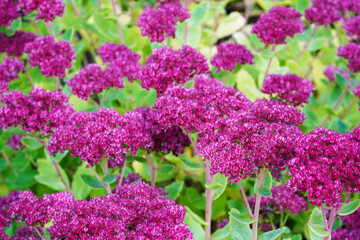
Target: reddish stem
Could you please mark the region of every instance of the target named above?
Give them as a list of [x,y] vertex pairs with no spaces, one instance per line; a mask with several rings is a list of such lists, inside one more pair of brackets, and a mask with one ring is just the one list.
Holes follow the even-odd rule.
[[319,27],[317,24],[314,28],[310,38],[309,38],[305,44],[304,48],[302,50],[297,56],[295,59],[295,61],[299,61],[298,60],[304,52],[305,52],[309,45],[311,41],[315,35]]
[[[120,42],[122,44],[124,44],[124,39],[122,31],[121,26],[118,20],[116,18],[116,22],[118,30]],[[118,13],[117,13],[115,0],[111,0],[113,9],[114,16],[117,18],[118,17]]]
[[[261,200],[261,196],[258,192],[256,195],[255,209],[254,212],[255,221],[252,225],[252,240],[257,240],[258,225],[259,219],[259,213]],[[262,187],[264,183],[267,172],[267,169],[261,169],[259,174],[257,176],[258,184],[258,188]]]
[[[205,238],[206,240],[210,240],[211,238],[211,221],[212,209],[212,205],[213,189],[206,188],[206,205],[205,216],[205,220],[207,224],[205,227]],[[212,184],[214,180],[214,177],[211,175],[210,170],[210,161],[206,159],[205,162],[205,171],[206,183],[208,184]]]
[[240,181],[239,180],[238,184],[240,188],[241,192],[243,198],[249,214],[251,218],[255,219],[255,218],[252,212],[250,205],[248,201],[248,199],[246,195],[242,185]]

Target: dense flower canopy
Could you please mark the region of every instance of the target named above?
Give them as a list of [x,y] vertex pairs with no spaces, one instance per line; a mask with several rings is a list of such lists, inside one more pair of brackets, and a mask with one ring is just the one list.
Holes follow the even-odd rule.
[[352,42],[350,42],[345,45],[346,46],[340,46],[338,49],[338,56],[341,57],[342,57],[348,60],[348,64],[347,67],[349,68],[350,72],[355,73],[359,71],[360,71],[360,46]]
[[282,6],[280,6],[271,8],[269,12],[261,15],[259,19],[252,29],[252,33],[255,33],[258,37],[263,42],[267,45],[272,44],[278,45],[279,44],[286,44],[285,37],[293,37],[297,33],[302,33],[305,27],[304,23],[300,20],[301,14],[297,10]]
[[344,21],[344,25],[343,27],[346,31],[348,36],[356,40],[360,40],[360,16],[358,16],[351,18],[347,19]]
[[35,40],[38,36],[33,33],[26,33],[22,31],[16,31],[14,35],[10,36],[8,36],[4,33],[0,33],[0,53],[2,52],[6,52],[8,56],[14,56],[19,57],[23,54],[24,50],[26,44],[31,42]]
[[288,74],[284,75],[276,74],[268,74],[265,79],[261,91],[264,93],[270,94],[271,97],[277,97],[282,100],[286,102],[295,106],[301,105],[308,102],[308,100],[314,88],[314,86],[308,79],[304,79],[294,74]]
[[341,16],[341,13],[339,9],[339,0],[312,0],[312,6],[309,8],[305,10],[305,16],[309,23],[314,23],[318,25],[324,25],[326,28],[328,24],[334,23],[339,20],[340,20]]

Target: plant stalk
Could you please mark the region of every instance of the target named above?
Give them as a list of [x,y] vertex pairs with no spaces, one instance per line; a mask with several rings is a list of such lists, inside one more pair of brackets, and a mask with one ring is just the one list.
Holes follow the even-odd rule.
[[295,61],[299,61],[298,60],[306,50],[308,47],[311,41],[315,35],[319,27],[319,25],[316,25],[314,28],[312,33],[310,37],[305,44],[305,45],[301,52],[296,56]]
[[124,164],[121,171],[119,182],[118,184],[121,185],[123,181],[126,168],[127,164],[126,160],[125,159]]
[[[261,196],[258,192],[256,195],[255,209],[254,212],[255,221],[252,225],[252,240],[257,240],[257,236],[259,219],[259,215],[261,199]],[[259,174],[257,176],[258,184],[258,188],[262,187],[264,183],[266,175],[268,170],[266,169],[261,169]]]
[[[124,37],[122,31],[120,21],[119,23],[118,19],[116,19],[116,22],[118,30],[120,42],[122,44],[124,44]],[[117,13],[115,0],[111,0],[113,9],[114,16],[117,18],[118,18],[118,13]]]
[[[213,189],[206,188],[206,205],[205,216],[205,220],[207,224],[205,227],[205,238],[206,240],[210,240],[211,238],[211,221],[212,209],[212,205]],[[208,184],[212,184],[214,180],[214,177],[211,175],[210,170],[210,161],[206,159],[205,162],[205,171],[206,183]]]
[[246,195],[242,185],[240,181],[239,180],[238,184],[240,188],[241,193],[245,204],[247,208],[249,214],[251,218],[255,219],[255,218],[252,212],[250,205],[248,201],[248,199]]
[[109,184],[106,184],[103,180],[97,173],[95,169],[91,167],[91,171],[92,170],[94,174],[97,179],[106,190],[109,195],[111,193],[111,189]]

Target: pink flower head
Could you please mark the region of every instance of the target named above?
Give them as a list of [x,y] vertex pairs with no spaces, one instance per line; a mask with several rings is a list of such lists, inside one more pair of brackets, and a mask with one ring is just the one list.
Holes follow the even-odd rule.
[[360,161],[359,157],[360,147],[360,141],[356,140],[354,134],[350,133],[344,135],[328,129],[317,128],[315,130],[305,135],[298,141],[295,149],[296,153],[295,157],[289,163],[290,168],[289,173],[291,177],[287,184],[300,192],[307,192],[310,203],[319,206],[324,203],[329,207],[335,207],[342,202],[341,195],[344,191],[353,192],[358,192],[360,187],[360,173],[359,169]]
[[360,16],[357,16],[352,18],[346,19],[345,18],[344,23],[343,27],[346,31],[348,36],[356,40],[360,40]]
[[140,59],[140,55],[137,54],[133,52],[125,45],[116,44],[107,42],[100,47],[98,48],[98,52],[101,58],[104,62],[105,63],[110,63],[119,58],[126,60],[130,62],[136,62]]
[[[191,89],[183,86],[170,86],[162,96],[157,99],[154,106],[157,116],[157,120],[162,127],[166,129],[172,126],[180,126],[187,132],[195,131],[196,132],[212,131],[216,126],[216,120],[223,117],[223,116],[235,111],[245,108],[250,101],[245,96],[242,92],[227,86],[225,86],[219,81],[214,79],[210,79],[205,76],[197,76],[195,83],[196,88]],[[198,81],[202,82],[207,81],[209,82],[208,86],[202,83],[197,84]],[[213,84],[210,83],[214,81],[219,83]]]
[[169,37],[175,37],[176,28],[175,25],[178,22],[182,22],[190,17],[188,11],[179,4],[173,3],[165,3],[155,9],[151,8],[146,8],[143,12],[138,19],[137,26],[141,28],[141,35],[149,37],[151,42],[161,42]]
[[36,17],[36,20],[42,19],[46,22],[53,21],[57,16],[62,17],[64,12],[65,6],[65,5],[62,0],[20,0],[20,4],[23,9],[23,12],[26,14],[31,11],[35,10],[39,10]]
[[308,102],[308,98],[309,98],[315,86],[307,79],[303,79],[295,74],[288,74],[284,75],[276,74],[267,75],[262,87],[261,91],[264,93],[270,94],[271,97],[275,96],[286,102],[295,106],[301,105]]
[[11,126],[15,126],[21,125],[23,130],[30,132],[36,131],[44,135],[51,132],[53,128],[62,125],[67,119],[72,112],[72,106],[68,105],[68,98],[66,94],[56,91],[49,91],[39,88],[33,88],[28,96],[18,91],[10,92],[2,96],[2,102],[4,106],[0,108],[0,129],[5,128],[6,129]]
[[340,9],[345,12],[351,11],[355,13],[360,13],[360,2],[355,0],[340,0],[338,1],[339,7]]
[[0,94],[5,92],[8,91],[8,87],[7,83],[12,81],[13,80],[18,78],[18,73],[25,70],[23,65],[19,59],[18,59],[6,58],[8,59],[4,59],[2,64],[0,64],[0,86],[4,86],[0,88]]
[[76,54],[72,48],[72,43],[62,40],[59,42],[55,42],[54,36],[44,36],[36,38],[33,42],[29,43],[25,46],[25,50],[29,55],[29,62],[32,67],[39,66],[41,73],[45,75],[46,77],[57,76],[61,78],[65,77],[65,72],[66,68],[71,68],[72,64],[71,63],[75,58],[74,54]]
[[170,47],[165,47],[157,48],[146,61],[146,65],[141,70],[139,74],[139,78],[142,82],[142,87],[146,89],[155,88],[160,96],[170,85],[177,84],[183,84],[196,75],[201,74],[205,74],[209,72],[206,58],[198,51],[189,46],[184,45],[180,50],[174,50]]
[[222,43],[218,45],[217,44],[218,53],[211,58],[211,64],[215,67],[217,68],[217,73],[223,70],[233,71],[237,63],[238,64],[242,64],[240,65],[249,64],[254,64],[253,59],[254,57],[249,50],[248,51],[244,45],[242,45],[230,42],[225,42],[227,43]]
[[348,72],[342,70],[336,67],[331,65],[327,65],[325,71],[324,70],[324,75],[327,77],[330,82],[333,81],[335,81],[335,73],[339,73],[340,74],[349,81],[350,80],[350,76]]
[[337,0],[312,0],[313,5],[309,8],[305,10],[305,16],[309,23],[314,23],[317,25],[322,25],[326,27],[327,27],[328,24],[334,23],[340,19],[341,19],[341,13],[339,10],[339,1]]
[[218,129],[216,132],[203,133],[199,135],[197,144],[200,154],[211,161],[211,173],[214,174],[219,172],[229,178],[230,183],[237,182],[241,179],[249,176],[260,167],[264,167],[270,169],[278,168],[283,169],[287,166],[288,161],[294,157],[294,149],[296,145],[295,141],[302,133],[294,124],[299,124],[304,119],[304,115],[294,107],[277,101],[268,101],[263,99],[248,105],[248,108],[231,113],[225,118],[220,118],[217,125]]
[[217,223],[217,230],[222,228],[226,226],[229,222],[229,220],[230,219],[226,218],[221,221]]
[[21,140],[23,136],[24,135],[18,134],[14,134],[16,135],[11,136],[7,142],[6,141],[6,145],[10,146],[13,150],[18,151],[19,151],[19,150],[23,145],[21,141]]
[[12,56],[19,57],[23,54],[24,50],[26,44],[35,40],[37,37],[35,34],[31,33],[26,33],[22,31],[16,31],[14,35],[10,37],[8,36],[4,33],[0,33],[0,53],[2,52],[6,52],[8,56]]
[[0,21],[0,25],[1,27],[5,27],[10,26],[11,23],[16,19],[20,17],[21,17],[21,13],[19,12],[20,8],[21,8],[19,4],[18,4],[13,0],[1,0],[0,3],[0,17],[1,15]]
[[356,88],[353,92],[354,95],[360,98],[360,84],[357,84]]
[[[280,212],[284,212],[289,211],[292,215],[296,215],[303,211],[307,211],[307,204],[306,200],[302,197],[296,194],[293,189],[285,185],[280,185],[271,188],[272,196],[261,199],[260,212],[261,216],[266,218],[271,213]],[[255,205],[255,197],[254,195],[249,198],[249,202],[252,207],[256,206]]]
[[255,33],[258,37],[263,42],[267,45],[272,44],[286,44],[285,38],[289,36],[292,37],[297,33],[302,33],[305,27],[304,23],[300,20],[301,14],[297,10],[282,6],[272,7],[269,12],[261,15],[257,23],[253,27],[252,33]]
[[348,64],[347,67],[349,68],[350,72],[355,73],[359,71],[360,71],[360,46],[352,42],[348,42],[345,46],[340,46],[338,49],[338,56],[341,57],[342,57],[348,60]]

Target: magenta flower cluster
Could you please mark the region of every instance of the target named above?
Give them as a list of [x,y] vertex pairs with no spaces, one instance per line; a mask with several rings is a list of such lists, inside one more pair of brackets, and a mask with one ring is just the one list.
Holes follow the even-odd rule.
[[359,1],[349,0],[338,0],[339,8],[346,13],[347,12],[351,11],[358,14],[359,12],[360,14],[360,3]]
[[353,92],[354,95],[360,98],[360,85],[359,83],[356,87],[356,88]]
[[332,239],[337,240],[360,240],[360,222],[358,221],[360,217],[360,209],[358,209],[358,210],[351,214],[346,216],[340,217],[343,222],[343,226],[346,228],[339,228],[335,231],[332,232]]
[[62,125],[73,111],[72,106],[68,104],[68,98],[66,94],[56,91],[49,91],[39,88],[33,88],[29,94],[29,96],[25,95],[21,92],[17,91],[12,91],[2,96],[1,100],[4,106],[0,107],[0,129],[6,129],[11,126],[22,126],[22,129],[29,132],[39,132],[43,135],[51,133],[53,128]]
[[26,33],[22,31],[16,31],[14,35],[10,36],[8,36],[4,33],[0,33],[0,53],[5,52],[6,52],[8,56],[12,56],[19,57],[23,54],[24,50],[26,44],[31,42],[35,40],[37,37],[35,34],[31,33]]
[[256,34],[258,38],[267,45],[272,44],[278,45],[279,44],[286,44],[286,37],[293,37],[297,33],[302,33],[305,27],[304,23],[300,20],[301,14],[297,10],[282,6],[280,6],[271,8],[269,12],[265,14],[262,14],[256,24],[253,25],[252,33]]
[[288,74],[284,75],[276,74],[268,74],[265,79],[261,90],[263,93],[270,94],[271,97],[276,97],[286,102],[295,106],[301,105],[308,102],[308,100],[314,88],[314,86],[308,79],[304,79],[294,74]]
[[141,30],[141,35],[149,37],[151,42],[163,42],[166,38],[171,37],[175,38],[175,34],[176,30],[175,24],[178,22],[182,22],[191,17],[187,9],[183,8],[180,4],[176,3],[165,3],[155,9],[151,8],[146,8],[143,12],[138,19],[137,25]]
[[352,192],[358,192],[360,187],[360,160],[359,156],[360,148],[360,141],[356,139],[355,135],[351,133],[345,135],[328,129],[316,128],[315,130],[303,136],[299,140],[295,149],[296,155],[289,163],[290,168],[289,173],[291,177],[287,184],[300,192],[307,192],[309,200],[311,204],[319,206],[323,204],[334,207],[342,202],[341,196],[345,191]]
[[195,87],[192,89],[181,86],[175,86],[169,87],[167,91],[160,97],[156,101],[154,106],[157,116],[157,120],[162,127],[166,129],[170,128],[172,126],[179,126],[184,129],[188,133],[192,131],[198,132],[211,131],[216,128],[217,120],[227,114],[242,109],[247,105],[249,101],[242,92],[224,85],[216,79],[211,79],[206,76],[201,75],[196,77],[195,82]]
[[309,8],[305,10],[305,16],[308,22],[310,23],[314,23],[317,25],[322,25],[326,27],[330,24],[334,23],[342,18],[341,13],[339,7],[339,0],[312,0],[312,6]]
[[23,65],[19,59],[7,58],[8,59],[4,59],[2,64],[0,64],[0,94],[1,94],[8,91],[8,83],[15,79],[17,79],[20,71],[24,71],[25,70]]
[[347,59],[348,61],[347,67],[349,68],[350,72],[355,73],[359,71],[360,71],[360,46],[352,42],[348,42],[345,46],[340,46],[338,49],[338,56]]
[[[183,222],[185,217],[185,208],[180,205],[176,205],[175,201],[165,198],[162,189],[153,188],[142,182],[135,184],[126,184],[118,187],[114,192],[103,197],[98,197],[88,200],[81,200],[75,201],[73,196],[68,193],[45,194],[43,199],[36,198],[34,194],[28,191],[9,195],[3,202],[0,216],[1,230],[3,226],[8,226],[10,222],[25,222],[28,227],[43,226],[51,221],[51,227],[46,230],[50,233],[51,238],[66,239],[154,239],[164,240],[169,239],[183,240],[192,239],[192,234]],[[32,229],[23,232],[29,235]],[[3,231],[2,232],[4,239],[8,239]]]
[[[293,189],[285,185],[280,185],[271,188],[272,195],[270,197],[266,197],[261,199],[260,211],[261,216],[267,217],[269,213],[276,213],[289,211],[292,215],[296,215],[303,211],[307,211],[307,203],[304,197],[302,197],[296,194]],[[251,206],[255,206],[256,197],[253,195],[248,199]]]
[[324,73],[324,74],[328,79],[331,82],[335,81],[335,73],[339,73],[340,74],[348,81],[350,80],[350,76],[349,73],[336,67],[331,65],[327,65],[325,70]]
[[71,68],[72,64],[71,62],[75,59],[75,53],[72,47],[72,43],[62,40],[60,42],[56,42],[53,36],[45,36],[41,37],[37,37],[34,41],[27,44],[24,51],[29,54],[29,62],[32,67],[38,66],[43,74],[47,77],[56,76],[61,77],[61,78],[65,77],[65,72],[66,68]]
[[360,16],[356,16],[356,17],[346,19],[345,18],[343,27],[346,31],[348,36],[356,40],[360,40]]
[[10,146],[13,150],[18,151],[19,151],[19,150],[23,145],[21,141],[21,140],[23,136],[24,135],[19,134],[15,134],[10,137],[6,143],[6,145]]
[[217,68],[217,73],[218,73],[222,70],[224,70],[233,71],[236,65],[239,64],[243,65],[248,64],[254,64],[253,59],[254,57],[249,50],[246,49],[246,46],[230,42],[227,42],[219,44],[217,46],[218,53],[211,58],[211,64],[215,67]]
[[181,49],[175,50],[170,47],[163,47],[155,49],[148,59],[146,61],[146,65],[141,70],[139,74],[139,78],[142,82],[142,87],[148,90],[154,87],[160,96],[171,85],[178,84],[182,84],[190,80],[196,75],[209,73],[209,70],[206,58],[197,50],[189,46],[184,45]]

